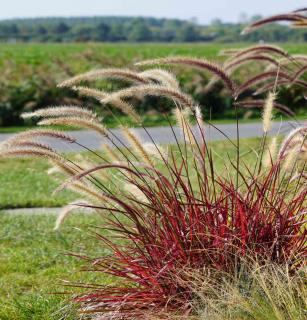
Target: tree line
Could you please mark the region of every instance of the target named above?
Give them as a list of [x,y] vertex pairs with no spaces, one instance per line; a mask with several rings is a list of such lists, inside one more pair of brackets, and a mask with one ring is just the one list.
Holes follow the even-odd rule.
[[[259,41],[282,42],[303,42],[307,40],[307,32],[292,29],[285,25],[277,24],[272,25],[247,35],[240,35],[241,31],[244,27],[244,23],[225,23],[218,19],[216,19],[207,25],[200,25],[193,21],[187,21],[176,19],[164,19],[132,17],[84,17],[82,18],[47,18],[6,20],[0,21],[0,41],[5,42],[85,42],[89,41],[106,42],[117,42],[121,41],[132,42],[202,42],[207,41],[234,42],[243,41],[252,42]],[[259,18],[259,16],[255,16],[245,23]]]

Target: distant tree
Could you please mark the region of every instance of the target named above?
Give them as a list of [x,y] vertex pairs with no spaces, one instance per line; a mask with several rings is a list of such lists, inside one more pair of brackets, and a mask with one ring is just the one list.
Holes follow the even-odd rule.
[[46,28],[44,26],[40,25],[39,27],[38,25],[37,32],[39,35],[46,35],[48,32]]
[[[240,19],[240,23],[225,23],[218,19],[213,20],[210,25],[199,25],[190,21],[186,21],[175,19],[140,18],[122,17],[98,17],[64,18],[22,19],[15,19],[8,21],[0,21],[0,41],[56,41],[60,42],[65,41],[130,41],[136,42],[141,41],[161,41],[165,42],[178,41],[184,42],[199,41],[211,41],[236,42],[240,41],[255,42],[263,41],[280,42],[290,41],[293,42],[306,42],[306,32],[289,28],[287,25],[279,24],[275,24],[268,27],[246,35],[240,36],[241,29],[246,19],[246,14],[241,14]],[[259,20],[259,16],[248,17],[248,21]]]
[[221,26],[223,24],[221,20],[222,19],[215,18],[217,19],[214,19],[211,21],[211,25],[217,27]]
[[108,41],[109,39],[110,27],[106,24],[102,22],[100,23],[99,23],[96,30],[97,32],[97,40],[102,41]]
[[91,26],[85,25],[81,25],[73,29],[73,36],[74,40],[80,42],[85,41],[89,41],[93,38],[92,34],[94,30]]
[[15,24],[11,24],[9,27],[8,33],[11,35],[17,35],[19,33],[19,29],[17,25],[14,23]]
[[183,28],[178,29],[176,36],[176,40],[182,42],[191,42],[200,40],[200,38],[201,38],[199,33],[195,26],[190,24],[187,24],[182,27]]
[[58,34],[63,34],[67,33],[70,29],[68,25],[66,23],[62,22],[60,22],[60,23],[56,25],[55,29],[55,33]]
[[112,41],[122,41],[127,39],[127,36],[125,34],[124,28],[122,24],[113,23],[110,29],[109,36],[109,40]]
[[150,29],[143,20],[139,19],[136,19],[132,24],[130,31],[128,35],[128,40],[132,41],[132,42],[151,41],[152,39],[152,33]]

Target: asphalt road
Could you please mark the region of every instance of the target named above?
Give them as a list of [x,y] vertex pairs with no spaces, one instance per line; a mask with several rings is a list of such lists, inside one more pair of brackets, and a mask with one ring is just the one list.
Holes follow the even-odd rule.
[[[72,131],[67,133],[76,138],[79,144],[62,142],[54,139],[43,139],[41,140],[61,152],[67,152],[82,151],[85,149],[79,145],[83,145],[93,150],[98,148],[105,143],[112,145],[108,139],[104,138],[92,131]],[[135,133],[139,136],[144,143],[152,142],[151,138],[158,144],[169,144],[176,143],[175,136],[170,127],[153,127],[148,129],[138,128],[133,129]],[[215,127],[211,126],[207,126],[205,129],[207,141],[225,140],[226,136],[230,139],[236,139],[237,131],[236,124],[220,124]],[[239,125],[240,138],[259,137],[263,135],[262,127],[262,123],[248,123]],[[291,122],[274,122],[272,128],[270,135],[281,134],[286,134],[292,129],[298,126],[298,124]],[[110,135],[114,143],[119,146],[123,146],[122,142],[127,145],[126,139],[124,138],[120,129],[110,129]],[[183,137],[180,129],[174,128],[177,140],[182,141]],[[0,134],[0,143],[13,135],[11,134]],[[223,135],[220,131],[221,131],[225,134]]]

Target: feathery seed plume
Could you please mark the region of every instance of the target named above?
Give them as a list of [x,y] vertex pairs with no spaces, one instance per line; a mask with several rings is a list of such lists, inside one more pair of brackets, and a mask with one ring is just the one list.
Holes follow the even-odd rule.
[[287,154],[284,160],[283,167],[284,170],[288,172],[292,171],[293,168],[296,163],[298,156],[298,151],[300,151],[296,148],[293,149],[289,151],[291,152],[287,153]]
[[102,147],[102,149],[106,151],[107,156],[109,157],[111,161],[116,162],[121,162],[122,160],[120,156],[116,151],[115,153],[114,147],[113,149],[110,145],[106,144],[103,144]]
[[289,147],[295,139],[299,136],[302,142],[306,139],[307,135],[307,127],[300,127],[291,131],[288,135],[284,140],[281,145],[278,156],[279,159],[282,159],[285,155]]
[[95,119],[86,119],[75,117],[61,117],[57,118],[54,118],[42,120],[37,124],[40,125],[64,125],[69,126],[84,127],[84,128],[93,130],[105,137],[109,136],[108,135],[107,129],[99,122]]
[[[143,121],[142,120],[139,114],[137,113],[132,105],[120,99],[114,99],[108,103],[112,104],[115,107],[122,111],[125,114],[131,117],[132,120],[139,124]],[[103,104],[103,100],[107,98],[110,94],[97,89],[94,89],[86,87],[79,86],[77,87],[76,86],[72,87],[73,90],[78,92],[82,95],[94,98]]]
[[276,98],[276,94],[272,92],[270,92],[265,102],[263,114],[263,129],[264,133],[268,133],[266,132],[270,131],[272,124],[272,116],[274,104],[274,102]]
[[178,64],[185,65],[199,69],[206,70],[211,72],[222,80],[230,91],[233,93],[235,92],[235,88],[236,86],[222,66],[204,59],[199,59],[188,57],[182,57],[173,57],[156,59],[144,61],[140,62],[135,65],[141,65],[166,64]]
[[159,82],[163,85],[165,86],[169,86],[175,89],[179,90],[179,84],[175,76],[170,72],[169,71],[157,68],[155,69],[150,69],[140,73],[141,75],[147,78],[153,79]]
[[159,145],[159,146],[149,142],[144,144],[143,143],[143,147],[146,152],[151,156],[157,159],[162,160],[166,160],[168,156],[168,153],[166,149]]
[[134,150],[140,155],[144,162],[148,164],[152,167],[154,167],[154,164],[149,154],[145,150],[141,141],[133,131],[125,126],[120,127],[122,128],[124,134],[128,141],[131,145]]
[[262,161],[265,168],[267,168],[271,167],[276,157],[277,153],[277,136],[273,137],[265,153]]
[[45,144],[39,142],[26,140],[15,140],[11,141],[7,141],[7,143],[2,146],[7,149],[11,148],[22,147],[24,147],[35,148],[49,150],[47,151],[56,152],[51,147]]
[[13,148],[11,149],[5,150],[1,150],[0,155],[0,157],[4,158],[5,157],[38,157],[45,158],[53,160],[57,162],[62,162],[63,158],[58,154],[52,151],[40,148],[25,148],[27,149],[21,148]]
[[70,87],[80,83],[80,82],[84,81],[97,80],[103,78],[110,78],[122,80],[130,81],[134,83],[138,83],[145,84],[149,82],[148,79],[145,78],[141,76],[136,72],[128,69],[122,69],[111,68],[107,69],[103,69],[91,71],[74,77],[64,81],[57,86],[60,87]]
[[247,27],[242,31],[242,34],[246,34],[251,32],[259,28],[268,24],[275,23],[273,22],[286,21],[291,22],[295,24],[301,22],[306,28],[307,24],[307,20],[306,16],[303,15],[298,12],[293,12],[285,14],[281,14],[262,19],[257,21],[253,23]]
[[27,113],[23,113],[21,116],[24,118],[43,117],[64,117],[68,116],[83,117],[91,119],[93,118],[97,118],[97,115],[90,110],[88,109],[76,106],[57,106],[55,107],[50,107]]
[[75,138],[63,132],[55,130],[49,129],[31,129],[33,130],[28,130],[17,134],[5,141],[4,140],[3,146],[13,144],[14,142],[37,139],[40,138],[52,138],[62,140],[66,142],[72,143],[77,142]]
[[193,100],[190,96],[172,88],[159,85],[142,85],[138,86],[135,86],[124,89],[111,94],[102,101],[106,103],[111,102],[115,99],[115,100],[125,98],[133,97],[139,94],[143,95],[162,96],[168,97],[172,99],[178,103],[184,106],[191,107],[189,108],[194,109],[195,102]]
[[96,99],[99,101],[105,98],[105,97],[109,94],[101,90],[84,86],[72,86],[71,89],[76,92],[77,92],[82,95],[87,97],[91,97]]
[[192,126],[189,118],[191,115],[190,110],[186,108],[182,110],[178,108],[175,108],[174,113],[176,121],[178,125],[182,130],[185,141],[193,145],[197,143],[196,142],[191,128]]
[[77,200],[73,202],[72,202],[63,208],[62,209],[58,216],[55,224],[54,231],[55,231],[59,230],[61,225],[62,225],[69,214],[74,210],[80,210],[80,208],[81,206],[83,210],[85,209],[89,211],[93,211],[93,209],[87,207],[92,205],[88,202],[84,200]]

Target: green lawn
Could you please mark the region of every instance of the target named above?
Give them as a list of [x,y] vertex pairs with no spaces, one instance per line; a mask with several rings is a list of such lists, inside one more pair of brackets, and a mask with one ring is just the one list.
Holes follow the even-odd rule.
[[88,225],[101,225],[101,218],[91,215],[76,214],[67,220],[60,233],[53,231],[55,215],[51,214],[37,215],[18,215],[1,213],[0,240],[0,320],[43,320],[76,319],[76,312],[70,303],[71,295],[59,294],[55,293],[77,291],[69,287],[64,287],[62,280],[67,280],[73,282],[99,281],[106,284],[110,279],[97,273],[90,274],[81,271],[82,261],[78,259],[64,254],[70,252],[93,254],[97,257],[106,254],[106,250],[101,247],[97,246],[98,241],[89,233],[93,229]]
[[36,207],[44,206],[53,207],[60,206],[76,198],[74,198],[71,192],[64,192],[56,196],[51,196],[53,191],[57,187],[57,183],[52,178],[47,175],[47,171],[49,167],[47,160],[27,159],[12,159],[10,160],[0,160],[0,208]]
[[[64,205],[71,201],[75,200],[78,196],[67,190],[55,196],[51,195],[58,185],[51,177],[47,175],[47,171],[50,166],[47,160],[37,159],[32,158],[28,159],[0,159],[0,186],[0,209],[9,208],[40,207],[56,207]],[[216,155],[215,160],[215,164],[218,170],[224,169],[224,161],[228,159],[225,155],[229,154],[230,158],[234,158],[236,154],[235,149],[231,143],[226,141],[211,142],[212,150]],[[256,159],[251,149],[259,147],[259,139],[242,139],[241,144],[241,149],[242,159],[248,163]],[[71,158],[77,156],[72,154],[68,156]]]

